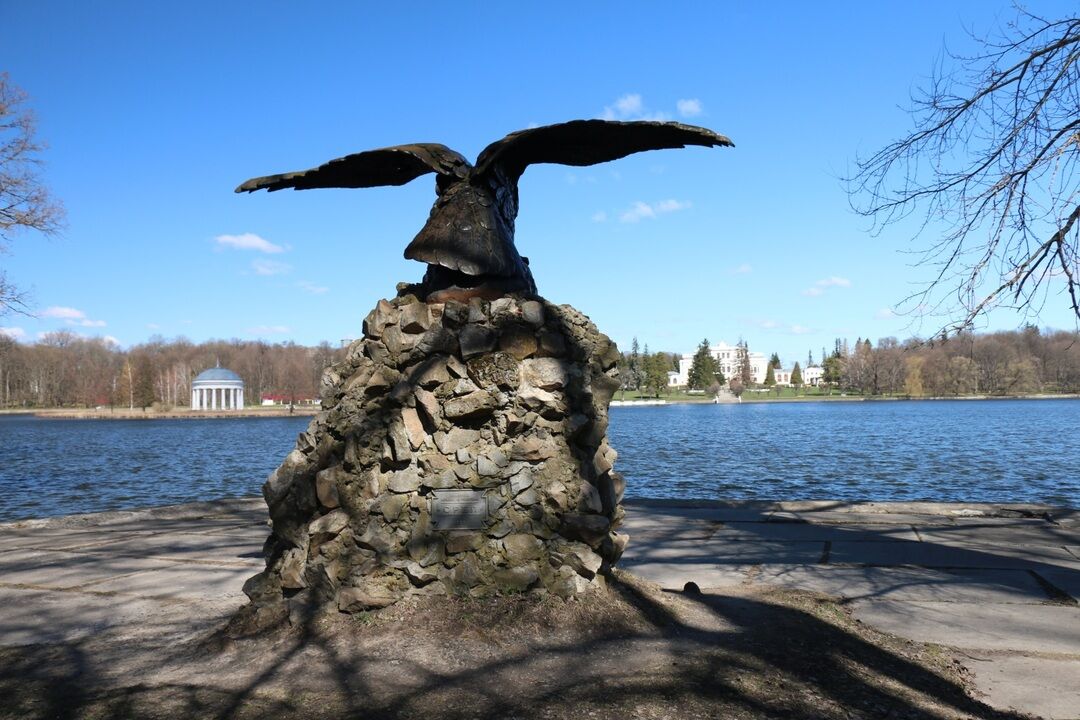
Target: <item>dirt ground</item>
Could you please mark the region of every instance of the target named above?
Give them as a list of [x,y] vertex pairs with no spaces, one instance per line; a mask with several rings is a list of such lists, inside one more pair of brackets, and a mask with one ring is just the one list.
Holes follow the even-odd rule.
[[0,649],[0,718],[212,717],[217,718],[446,718],[456,720],[519,718],[659,719],[704,718],[1017,718],[1026,716],[997,712],[972,697],[964,661],[944,649],[884,635],[854,621],[842,606],[823,596],[787,591],[667,592],[622,572],[609,581],[609,591],[577,602],[523,595],[482,599],[432,598],[361,615],[301,615],[272,632],[254,637],[229,637],[223,617],[209,630],[192,633],[169,627],[95,636],[81,641]]

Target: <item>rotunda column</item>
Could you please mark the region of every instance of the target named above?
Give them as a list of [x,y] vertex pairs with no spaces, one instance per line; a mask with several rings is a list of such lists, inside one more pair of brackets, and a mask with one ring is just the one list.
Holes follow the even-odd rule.
[[218,388],[214,387],[209,388],[211,395],[211,410],[217,410],[217,389]]

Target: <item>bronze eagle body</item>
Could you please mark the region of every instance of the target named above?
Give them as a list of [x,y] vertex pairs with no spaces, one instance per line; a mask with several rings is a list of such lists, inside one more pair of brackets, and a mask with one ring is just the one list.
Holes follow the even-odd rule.
[[578,166],[598,164],[648,150],[683,148],[689,145],[710,147],[734,145],[729,139],[707,129],[673,122],[577,120],[514,132],[484,149],[473,166],[460,154],[441,144],[423,143],[395,146],[348,155],[308,170],[254,178],[240,185],[235,192],[274,191],[283,189],[348,188],[401,185],[430,172],[436,173],[437,198],[426,224],[403,252],[405,257],[429,264],[418,293],[429,301],[475,296],[495,297],[508,293],[536,294],[536,289],[528,263],[514,245],[514,225],[518,210],[518,180],[529,164],[550,163]]

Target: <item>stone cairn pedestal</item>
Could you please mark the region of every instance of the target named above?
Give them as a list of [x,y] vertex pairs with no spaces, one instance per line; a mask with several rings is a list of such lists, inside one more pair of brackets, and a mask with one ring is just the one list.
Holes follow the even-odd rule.
[[616,454],[607,443],[608,404],[617,386],[617,348],[587,317],[568,306],[514,296],[485,301],[426,303],[409,294],[381,301],[364,322],[364,337],[351,344],[346,360],[328,369],[322,379],[322,410],[262,488],[274,527],[265,547],[266,569],[246,583],[248,621],[260,626],[299,607],[357,611],[388,606],[405,597],[420,594],[488,595],[499,592],[548,592],[566,598],[602,585],[604,571],[619,558],[629,538],[615,531],[622,518],[623,479],[612,469]]

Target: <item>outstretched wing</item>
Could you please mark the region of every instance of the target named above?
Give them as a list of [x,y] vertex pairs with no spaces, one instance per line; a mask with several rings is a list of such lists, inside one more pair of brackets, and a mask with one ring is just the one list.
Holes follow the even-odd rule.
[[383,148],[349,155],[330,161],[313,169],[250,179],[236,188],[236,192],[252,192],[263,189],[270,191],[292,188],[297,190],[319,188],[358,188],[405,184],[420,176],[431,172],[463,178],[471,167],[463,156],[443,145],[432,143],[419,143]]
[[529,164],[544,163],[584,166],[615,160],[634,153],[650,150],[682,148],[688,145],[707,146],[734,146],[728,138],[705,128],[673,122],[656,122],[652,121],[620,122],[600,120],[576,120],[570,122],[514,132],[489,146],[479,155],[476,166],[477,175],[487,173],[498,165],[510,180],[516,180]]

